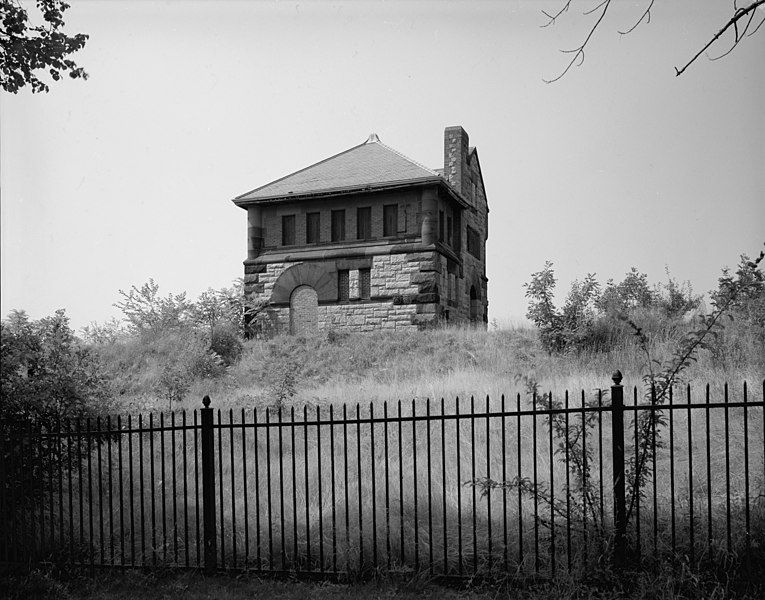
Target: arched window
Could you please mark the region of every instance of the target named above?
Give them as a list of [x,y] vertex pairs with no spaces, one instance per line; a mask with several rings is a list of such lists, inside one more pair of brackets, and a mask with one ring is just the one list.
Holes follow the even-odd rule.
[[290,332],[293,334],[308,334],[314,332],[318,329],[318,296],[316,291],[311,287],[307,285],[300,285],[295,288],[292,293],[290,299]]

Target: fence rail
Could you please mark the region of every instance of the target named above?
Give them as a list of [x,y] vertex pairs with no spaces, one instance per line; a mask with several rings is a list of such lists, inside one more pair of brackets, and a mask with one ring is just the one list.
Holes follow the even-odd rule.
[[554,576],[557,572],[579,570],[610,556],[617,566],[672,560],[698,561],[751,555],[751,548],[765,543],[765,381],[757,399],[744,384],[736,400],[725,385],[715,399],[709,386],[694,396],[690,387],[645,395],[634,387],[625,401],[620,374],[609,389],[571,395],[538,394],[527,403],[520,398],[446,400],[374,405],[213,410],[208,397],[200,411],[2,425],[0,473],[0,562],[29,563],[51,560],[94,567],[184,567],[332,575],[373,571],[426,571],[434,575],[463,577],[509,573],[522,576]]

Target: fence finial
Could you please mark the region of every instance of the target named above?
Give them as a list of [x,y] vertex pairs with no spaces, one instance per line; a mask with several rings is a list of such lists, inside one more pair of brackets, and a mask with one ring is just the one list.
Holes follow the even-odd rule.
[[618,370],[617,370],[613,373],[612,378],[613,382],[614,381],[615,385],[620,385],[622,380],[622,373]]
[[202,401],[205,408],[209,408],[209,406],[211,402],[209,395],[205,395]]

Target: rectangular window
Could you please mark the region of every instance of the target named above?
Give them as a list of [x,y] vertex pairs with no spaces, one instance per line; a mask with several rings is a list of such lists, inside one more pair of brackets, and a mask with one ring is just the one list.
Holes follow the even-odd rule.
[[345,241],[345,210],[333,210],[331,213],[331,241],[334,242]]
[[291,245],[295,245],[295,215],[284,215],[282,218],[282,245],[286,246]]
[[372,235],[371,228],[371,207],[357,208],[357,239],[362,240],[371,239]]
[[383,236],[394,236],[397,234],[398,224],[398,206],[394,204],[392,205],[384,205],[383,210]]
[[320,240],[320,212],[306,213],[306,244],[318,243]]
[[359,293],[361,299],[370,299],[371,295],[371,272],[368,268],[366,269],[359,269]]
[[441,242],[445,241],[444,240],[444,211],[439,211],[439,221],[438,240]]
[[340,301],[347,301],[349,298],[349,270],[338,270],[338,297]]
[[452,217],[448,215],[447,220],[447,241],[448,245],[453,247],[454,246],[453,241],[453,230],[452,226],[453,224]]
[[478,232],[471,227],[467,226],[467,249],[469,253],[477,258],[481,259],[481,247],[480,240]]

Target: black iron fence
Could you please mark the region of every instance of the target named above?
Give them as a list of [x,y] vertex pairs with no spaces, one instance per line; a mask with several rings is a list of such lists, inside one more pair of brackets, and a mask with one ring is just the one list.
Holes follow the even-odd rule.
[[426,571],[434,575],[463,577],[498,574],[542,576],[583,569],[607,558],[618,566],[670,560],[699,561],[750,557],[752,548],[765,546],[765,414],[762,392],[755,398],[745,385],[734,394],[723,388],[653,390],[646,394],[634,387],[625,399],[619,376],[610,388],[575,395],[535,394],[533,398],[462,399],[374,405],[216,410],[206,405],[199,411],[24,424],[2,423],[0,474],[0,562],[33,563],[49,560],[94,567],[192,567],[333,575],[374,571]]

